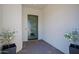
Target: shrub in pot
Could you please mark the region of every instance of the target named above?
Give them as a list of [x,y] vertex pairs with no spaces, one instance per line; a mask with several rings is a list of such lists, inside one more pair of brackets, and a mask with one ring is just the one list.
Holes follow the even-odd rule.
[[16,47],[15,43],[11,43],[11,42],[14,38],[15,31],[14,33],[14,31],[10,31],[8,30],[6,31],[5,31],[0,34],[1,38],[0,41],[2,45],[1,53],[4,54],[12,54],[16,53]]
[[76,42],[79,38],[79,34],[78,31],[73,31],[69,33],[65,33],[64,37],[70,42],[71,42],[69,48],[69,52],[72,54],[77,54],[78,53],[79,55],[79,45],[76,44]]

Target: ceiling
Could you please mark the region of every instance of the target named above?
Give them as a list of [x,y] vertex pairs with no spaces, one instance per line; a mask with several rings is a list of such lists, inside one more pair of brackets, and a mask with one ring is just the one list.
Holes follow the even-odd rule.
[[40,10],[38,9],[42,9],[46,6],[48,5],[46,4],[23,4],[23,6],[33,8]]

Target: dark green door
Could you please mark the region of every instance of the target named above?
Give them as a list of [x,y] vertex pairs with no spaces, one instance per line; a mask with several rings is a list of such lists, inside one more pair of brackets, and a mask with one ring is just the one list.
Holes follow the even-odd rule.
[[38,16],[34,15],[28,15],[28,28],[29,26],[28,38],[30,40],[38,39]]

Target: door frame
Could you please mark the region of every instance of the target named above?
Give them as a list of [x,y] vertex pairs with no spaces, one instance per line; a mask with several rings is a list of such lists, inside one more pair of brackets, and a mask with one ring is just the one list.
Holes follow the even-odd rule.
[[[37,16],[37,33],[38,34],[38,20],[38,18],[39,20],[38,15],[29,14],[27,15],[27,19],[28,21],[28,16]],[[39,35],[37,35],[37,39],[32,39],[34,40],[38,40],[38,36]],[[27,40],[33,40],[31,39],[27,38],[29,39]]]

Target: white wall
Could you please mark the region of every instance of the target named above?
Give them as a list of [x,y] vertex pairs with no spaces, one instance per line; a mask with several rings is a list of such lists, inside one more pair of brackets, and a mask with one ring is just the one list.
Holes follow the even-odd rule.
[[2,23],[2,5],[0,5],[0,31],[1,33]]
[[23,29],[22,27],[23,31],[23,41],[28,41],[28,23],[27,25],[28,20],[27,16],[28,14],[33,15],[38,15],[38,39],[42,39],[42,14],[41,10],[38,10],[24,6],[22,6],[22,12],[23,12],[22,16],[23,20],[22,25]]
[[79,29],[79,5],[49,5],[43,10],[44,14],[44,19],[43,26],[44,24],[43,29],[44,29],[43,32],[43,36],[44,34],[43,38],[44,40],[52,45],[61,51],[65,53],[69,53],[69,42],[66,40],[65,40],[64,36],[65,32],[72,32],[70,31],[75,30],[75,28]]
[[[1,34],[2,24],[2,5],[0,5],[0,32]],[[1,48],[1,44],[0,42],[0,46]]]
[[11,30],[16,31],[16,35],[14,41],[16,43],[17,47],[17,52],[22,49],[22,9],[21,5],[17,5],[19,4],[15,5],[5,5],[1,6],[3,7],[3,16],[2,14],[3,18],[2,21],[3,25],[2,23],[3,27],[2,25],[3,29],[7,29]]

